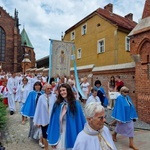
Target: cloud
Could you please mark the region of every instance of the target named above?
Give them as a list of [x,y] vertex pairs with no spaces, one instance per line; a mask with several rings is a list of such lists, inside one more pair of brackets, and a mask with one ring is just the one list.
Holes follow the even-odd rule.
[[65,31],[82,19],[100,7],[102,8],[109,3],[113,3],[113,12],[122,16],[124,16],[129,13],[133,13],[133,17],[135,21],[138,21],[142,16],[145,1],[141,0],[136,0],[136,2],[132,2],[135,0],[129,0],[125,1],[119,0],[56,0],[14,0],[0,0],[0,5],[13,17],[15,8],[18,10],[19,22],[21,24],[20,29],[21,32],[23,28],[23,25],[27,33],[34,48],[34,50],[36,54],[36,59],[39,59],[48,55],[49,53],[49,39],[55,39],[60,40],[61,38],[62,32],[64,33]]

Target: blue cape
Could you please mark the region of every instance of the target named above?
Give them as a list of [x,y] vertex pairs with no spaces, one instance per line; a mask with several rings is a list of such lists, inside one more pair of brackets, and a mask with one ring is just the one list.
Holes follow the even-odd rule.
[[[101,101],[102,103],[103,101],[103,106],[106,107],[107,107],[108,103],[108,98],[106,97],[106,93],[103,87],[101,85],[99,88],[95,86],[94,89],[95,87],[98,91],[97,97],[98,95]],[[102,97],[100,96],[99,95],[99,91],[104,95]]]
[[[114,108],[112,114],[112,118],[114,118],[116,120],[120,121],[124,123],[129,122],[134,119],[138,119],[138,117],[133,103],[132,102],[131,98],[127,95],[126,97],[122,95],[119,95],[116,100]],[[128,98],[128,102],[127,100]]]
[[[70,110],[69,105],[66,114],[66,129],[65,142],[66,148],[73,148],[76,138],[78,134],[84,127],[84,125],[86,121],[84,116],[83,111],[78,101],[75,101],[76,105],[76,111],[74,115],[70,112]],[[48,143],[51,145],[57,145],[59,141],[60,135],[60,116],[64,103],[64,102],[59,105],[54,105],[50,120],[50,123],[47,132],[48,136],[47,137]]]
[[[34,117],[34,115],[36,107],[36,102],[37,92],[35,91],[31,91],[28,96],[24,105],[22,108],[21,113],[22,114],[25,116],[32,117]],[[42,91],[41,94],[43,93]]]

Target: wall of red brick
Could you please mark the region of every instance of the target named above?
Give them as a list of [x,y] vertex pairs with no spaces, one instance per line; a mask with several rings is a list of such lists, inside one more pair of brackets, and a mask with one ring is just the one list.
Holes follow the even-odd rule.
[[135,55],[138,54],[139,54],[140,58],[139,59],[136,63],[135,72],[135,78],[136,82],[135,84],[136,90],[137,107],[139,118],[144,121],[148,123],[150,123],[150,73],[149,69],[150,63],[150,31],[146,31],[148,32],[143,32],[133,37],[131,37],[131,44],[130,42],[131,48],[131,54]]
[[133,68],[131,69],[123,69],[107,71],[95,72],[93,72],[93,86],[95,81],[95,80],[99,79],[101,81],[102,85],[107,93],[107,97],[108,95],[108,83],[110,79],[111,76],[115,76],[114,77],[118,75],[119,75],[121,79],[124,83],[125,86],[129,88],[130,92],[129,94],[132,99],[135,106],[136,108],[137,106],[137,101],[135,97],[135,69]]
[[15,21],[6,11],[1,8],[0,9],[1,13],[0,26],[5,31],[6,37],[6,47],[5,56],[5,60],[6,61],[2,62],[2,69],[6,72],[12,72],[21,71],[21,64],[20,59],[21,61],[21,55],[19,49],[20,51],[21,43],[21,37],[19,33],[19,30],[15,30]]

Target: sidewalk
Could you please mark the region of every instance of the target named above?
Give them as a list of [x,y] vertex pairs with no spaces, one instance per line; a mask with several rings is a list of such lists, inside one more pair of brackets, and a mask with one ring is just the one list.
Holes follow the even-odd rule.
[[[39,147],[38,142],[39,141],[36,141],[28,139],[29,126],[29,122],[27,121],[25,125],[22,125],[21,122],[21,116],[19,112],[19,106],[17,102],[16,104],[17,108],[17,112],[13,115],[9,115],[9,112],[8,115],[8,129],[5,133],[5,136],[2,143],[3,143],[3,145],[6,149],[7,150],[40,150],[43,149]],[[150,131],[146,130],[136,130],[135,133],[135,144],[139,149],[140,150],[149,150],[150,148],[150,141],[149,143],[150,135]],[[118,135],[117,138],[118,141],[115,143],[118,150],[130,150],[132,149],[128,148],[128,138]],[[110,113],[108,110],[106,113]],[[49,146],[49,150],[53,150],[50,148]]]

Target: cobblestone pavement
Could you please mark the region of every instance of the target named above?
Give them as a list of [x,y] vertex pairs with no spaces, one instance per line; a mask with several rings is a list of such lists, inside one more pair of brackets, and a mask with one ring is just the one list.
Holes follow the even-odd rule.
[[[23,124],[22,126],[21,121],[21,115],[19,111],[19,105],[17,102],[16,105],[17,110],[15,114],[13,115],[9,115],[9,110],[8,113],[8,119],[7,126],[4,138],[3,139],[3,145],[6,149],[7,150],[42,150],[42,148],[38,145],[38,141],[37,140],[33,140],[28,138],[29,128],[29,118],[24,126]],[[49,149],[51,149],[50,147]]]
[[[39,150],[43,149],[39,147],[38,142],[27,138],[28,136],[29,126],[29,122],[27,121],[25,125],[22,125],[21,122],[21,116],[19,112],[19,106],[17,102],[16,104],[17,108],[17,112],[13,115],[9,115],[9,112],[8,115],[8,123],[7,125],[8,127],[5,133],[5,137],[4,137],[2,142],[4,147],[7,149],[5,150]],[[134,142],[135,140],[135,144],[139,149],[140,150],[149,150],[150,148],[150,141],[149,143],[150,135],[150,131],[146,130],[135,130],[135,137]],[[118,135],[117,138],[118,142],[115,143],[118,150],[130,150],[132,149],[128,148],[128,138]],[[107,111],[106,114],[111,113]],[[50,148],[49,146],[49,150],[53,150]]]

